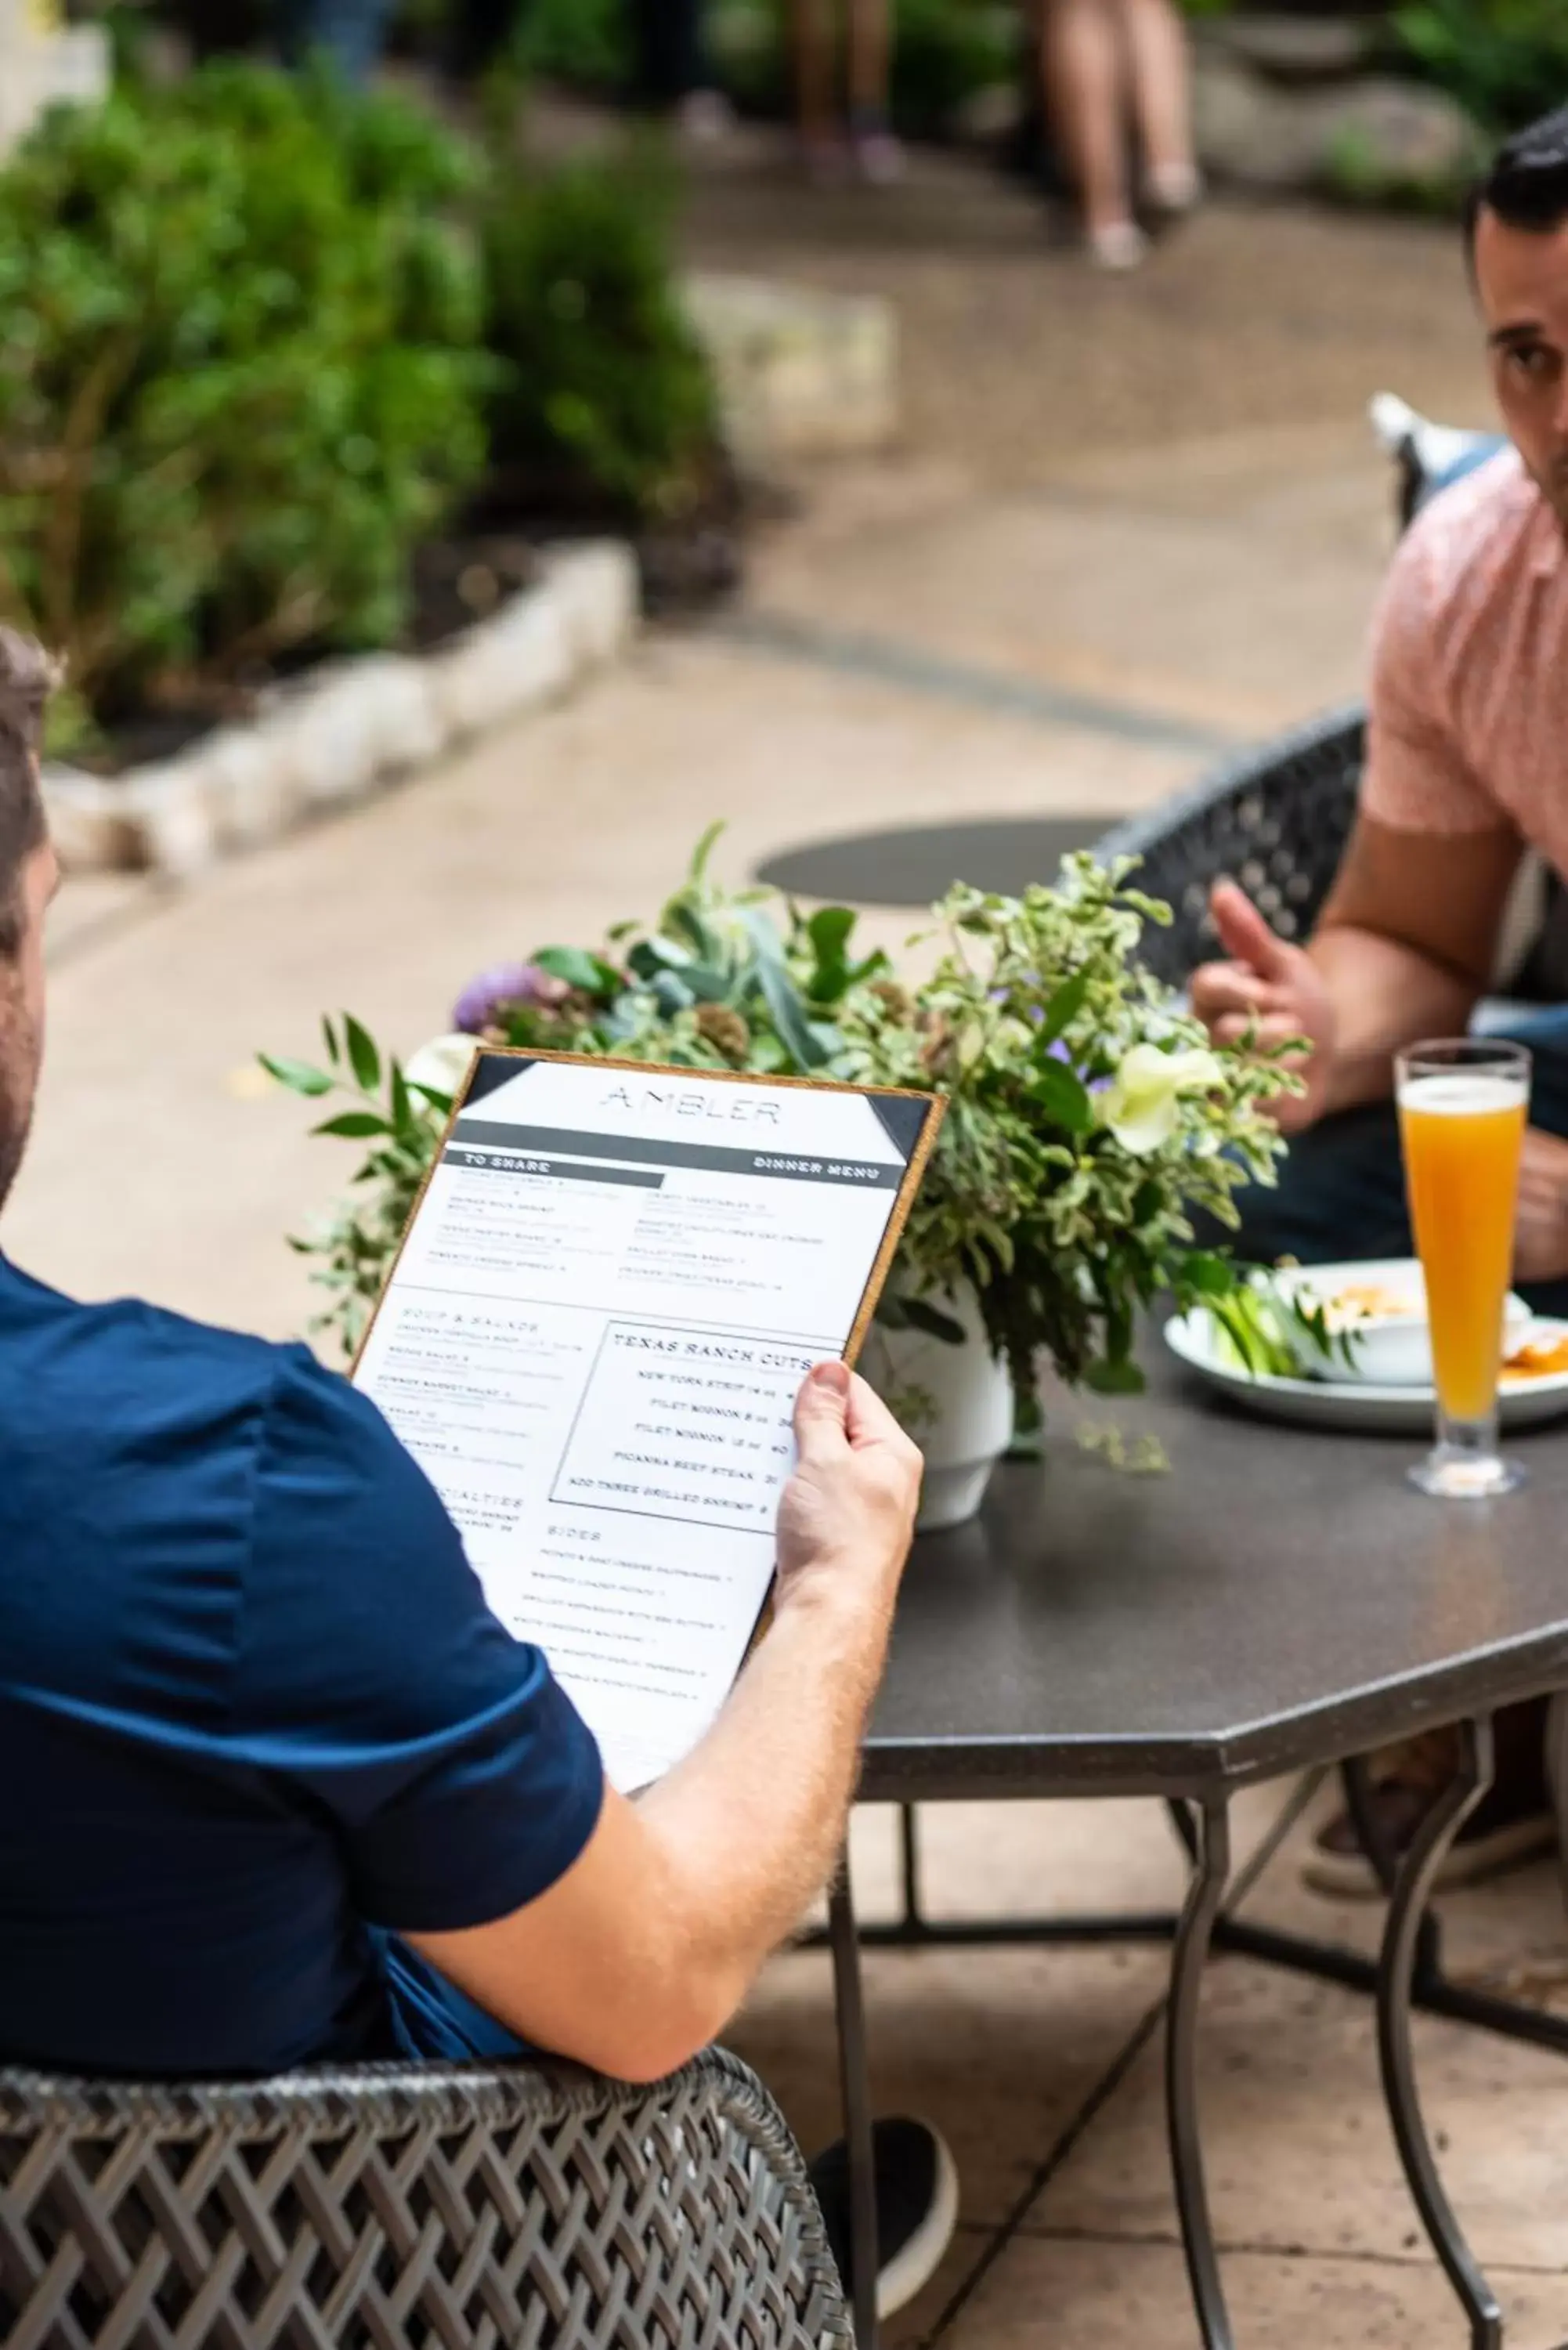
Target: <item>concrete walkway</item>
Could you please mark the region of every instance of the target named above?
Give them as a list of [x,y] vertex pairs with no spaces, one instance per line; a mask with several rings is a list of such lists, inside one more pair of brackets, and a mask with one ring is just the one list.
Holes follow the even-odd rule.
[[[1104,286],[1045,244],[1034,205],[976,171],[940,161],[885,203],[791,192],[770,150],[752,145],[698,187],[688,234],[701,257],[896,296],[910,386],[906,445],[888,461],[841,469],[759,545],[746,604],[711,626],[652,638],[626,670],[536,726],[483,743],[440,775],[175,893],[139,882],[74,882],[58,909],[49,1071],[32,1158],[5,1229],[7,1250],[46,1276],[96,1295],[126,1289],[278,1335],[300,1328],[309,1295],[280,1235],[336,1188],[351,1161],[342,1146],[306,1140],[305,1106],[255,1088],[254,1048],[310,1053],[319,1010],[348,1005],[404,1049],[442,1026],[460,982],[481,964],[652,908],[711,816],[729,816],[728,866],[741,875],[778,851],[883,825],[1054,813],[1104,819],[1183,784],[1216,752],[1352,694],[1387,537],[1387,477],[1360,423],[1365,397],[1384,383],[1452,417],[1481,413],[1471,333],[1448,236],[1426,228],[1217,211],[1132,284]],[[867,1970],[879,2102],[934,2115],[961,2155],[964,2225],[942,2275],[898,2331],[956,2350],[1186,2350],[1195,2342],[1166,2178],[1154,2039],[1162,1969],[1156,1951],[879,1955]],[[1458,2350],[1459,2317],[1417,2231],[1377,2099],[1370,2012],[1352,1996],[1229,1960],[1213,1968],[1204,2010],[1210,2180],[1245,2350]],[[1510,2305],[1521,2350],[1568,2337],[1568,2233],[1563,2195],[1568,2074],[1552,2058],[1424,2023],[1417,2041],[1458,2204]],[[1177,1893],[1176,1847],[1158,1808],[1004,1805],[929,1814],[929,1891],[936,1908],[1151,1906]],[[827,1963],[803,1952],[774,1964],[733,2037],[774,2084],[808,2143],[836,2129]],[[1551,1963],[1563,1944],[1561,1899],[1545,1868],[1453,1904],[1459,1964],[1483,1973]],[[1334,1914],[1300,1890],[1288,1850],[1254,1897],[1259,1913],[1367,1941],[1374,1919]],[[863,1906],[891,1900],[890,1824],[877,1813],[857,1824]],[[871,928],[896,941],[909,917],[881,910]]]

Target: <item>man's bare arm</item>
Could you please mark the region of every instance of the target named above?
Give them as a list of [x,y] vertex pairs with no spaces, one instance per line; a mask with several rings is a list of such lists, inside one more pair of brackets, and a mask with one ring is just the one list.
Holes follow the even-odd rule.
[[793,1929],[830,1873],[843,1836],[864,1725],[881,1670],[919,1485],[919,1457],[871,1391],[836,1367],[806,1385],[797,1414],[802,1462],[781,1516],[779,1590],[774,1620],[713,1730],[690,1759],[635,1805],[609,1792],[596,1833],[574,1866],[539,1899],[495,1923],[457,1933],[410,1933],[406,1939],[520,2038],[627,2078],[652,2079],[679,2065],[723,2027],[769,1951]]
[[1508,899],[1521,858],[1521,845],[1511,829],[1449,836],[1429,836],[1392,829],[1365,816],[1358,823],[1308,953],[1327,983],[1334,1011],[1336,1042],[1325,1107],[1334,1109],[1386,1095],[1393,1055],[1421,1037],[1462,1035],[1491,974]]

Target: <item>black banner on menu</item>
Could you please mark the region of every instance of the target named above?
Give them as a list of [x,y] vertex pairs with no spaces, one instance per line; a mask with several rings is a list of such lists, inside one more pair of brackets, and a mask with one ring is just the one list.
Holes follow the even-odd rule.
[[[874,1161],[801,1155],[766,1149],[752,1149],[675,1140],[504,1124],[463,1117],[458,1120],[453,1136],[460,1146],[512,1152],[570,1153],[574,1158],[608,1159],[639,1165],[701,1170],[754,1177],[774,1177],[794,1181],[841,1183],[860,1189],[898,1191],[905,1179],[905,1167]],[[536,1171],[568,1171],[542,1167]]]

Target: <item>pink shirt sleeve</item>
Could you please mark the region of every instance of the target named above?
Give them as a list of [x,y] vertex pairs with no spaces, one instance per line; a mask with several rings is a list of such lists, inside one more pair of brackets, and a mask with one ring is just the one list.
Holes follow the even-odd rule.
[[1450,681],[1446,657],[1444,623],[1450,586],[1441,536],[1419,523],[1400,547],[1384,590],[1375,620],[1367,757],[1361,795],[1362,812],[1389,827],[1448,835],[1493,831],[1506,827],[1510,820],[1476,777],[1464,755],[1452,715]]

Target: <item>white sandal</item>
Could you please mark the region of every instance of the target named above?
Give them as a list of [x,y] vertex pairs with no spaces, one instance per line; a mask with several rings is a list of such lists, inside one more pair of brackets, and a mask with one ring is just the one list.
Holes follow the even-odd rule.
[[1144,197],[1149,211],[1167,220],[1177,220],[1192,213],[1202,201],[1206,189],[1202,174],[1194,163],[1150,166],[1144,176]]
[[1106,272],[1123,274],[1137,269],[1148,254],[1148,239],[1134,221],[1125,220],[1088,228],[1085,234],[1087,251],[1095,265]]

